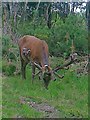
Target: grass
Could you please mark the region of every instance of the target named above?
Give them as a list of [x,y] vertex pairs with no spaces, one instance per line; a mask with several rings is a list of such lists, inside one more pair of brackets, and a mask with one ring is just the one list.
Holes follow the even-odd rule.
[[[31,84],[31,68],[27,67],[27,79],[22,81],[21,76],[15,76],[3,77],[3,86],[2,90],[3,104],[2,117],[5,118],[14,118],[17,116],[19,116],[27,118],[42,118],[44,117],[44,113],[42,112],[40,112],[26,104],[21,104],[20,99],[22,97],[26,97],[27,99],[31,96],[33,100],[40,103],[41,102],[46,102],[50,105],[55,107],[60,113],[60,118],[64,117],[69,118],[75,117],[82,118],[87,118],[88,116],[88,76],[86,75],[81,76],[80,78],[77,78],[75,73],[74,72],[69,70],[67,71],[66,72],[65,77],[61,80],[57,79],[57,81],[51,81],[49,85],[49,89],[47,91],[44,87],[43,81],[39,81],[37,76],[36,79],[35,77],[34,84]],[[63,71],[59,72],[62,73],[63,73]]]
[[0,120],[2,117],[2,75],[1,77],[2,73],[2,67],[1,56],[0,57]]

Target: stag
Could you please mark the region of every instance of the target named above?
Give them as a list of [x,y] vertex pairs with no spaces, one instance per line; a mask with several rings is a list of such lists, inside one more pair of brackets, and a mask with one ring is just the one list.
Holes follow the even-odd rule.
[[[31,63],[32,69],[32,82],[33,84],[33,80],[36,75],[40,75],[40,78],[44,80],[44,84],[47,89],[48,87],[48,83],[49,85],[50,80],[55,80],[54,78],[54,74],[55,75],[60,78],[61,78],[65,77],[60,75],[56,72],[59,70],[64,68],[65,67],[66,67],[74,62],[75,58],[75,55],[71,55],[71,59],[70,62],[62,66],[60,66],[60,65],[56,67],[53,70],[51,67],[49,63],[49,52],[47,43],[43,40],[41,40],[33,36],[25,35],[27,36],[25,36],[21,38],[20,39],[18,43],[20,52],[21,66],[22,78],[25,79],[26,79],[26,65],[29,63]],[[35,72],[35,68],[38,68],[39,71],[36,74]]]

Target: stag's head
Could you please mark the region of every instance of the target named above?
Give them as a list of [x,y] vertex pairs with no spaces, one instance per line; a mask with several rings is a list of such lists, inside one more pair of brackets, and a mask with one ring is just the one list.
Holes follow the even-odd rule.
[[30,57],[30,49],[26,48],[23,48],[23,52],[22,50],[23,55],[27,57],[29,55]]
[[54,80],[53,72],[50,66],[46,65],[45,65],[43,69],[42,75],[44,82],[45,87],[47,90],[50,80]]
[[50,80],[55,80],[53,73],[53,71],[49,65],[44,65],[42,68],[38,63],[37,65],[34,61],[34,65],[41,71],[38,73],[41,73],[40,78],[43,79],[45,88],[47,89],[49,84]]
[[46,65],[43,67],[39,66],[38,64],[34,63],[36,66],[37,67],[39,68],[42,74],[42,78],[44,81],[45,88],[47,89],[50,81],[52,80],[56,80],[55,76],[59,77],[60,79],[64,77],[64,76],[59,75],[57,72],[58,70],[63,69],[71,64],[77,60],[77,55],[78,54],[74,53],[70,55],[70,61],[68,63],[64,64],[61,66],[60,65],[55,67],[54,69],[50,69],[52,68],[48,65]]

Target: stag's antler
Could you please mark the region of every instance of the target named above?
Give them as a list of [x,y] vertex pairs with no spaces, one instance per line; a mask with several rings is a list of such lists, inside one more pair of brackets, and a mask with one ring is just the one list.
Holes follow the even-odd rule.
[[53,72],[57,77],[62,78],[65,76],[61,76],[57,73],[56,72],[61,69],[63,69],[68,66],[75,62],[77,59],[77,53],[72,53],[70,56],[70,61],[68,63],[64,64],[61,66],[60,65],[56,66],[53,70]]
[[[62,78],[65,76],[63,74],[62,76],[57,73],[57,71],[63,69],[68,66],[75,62],[77,59],[77,53],[72,53],[70,56],[70,61],[68,63],[64,64],[61,66],[60,65],[56,66],[53,70],[52,68],[52,73],[56,75],[57,77]],[[42,69],[40,65],[35,62],[34,61],[34,65],[40,70],[35,74],[35,76],[39,74],[40,74]]]
[[34,61],[34,65],[40,70],[42,69],[40,65],[35,62]]
[[40,70],[34,75],[36,76],[40,74],[41,72],[41,70]]
[[64,77],[64,75],[62,76],[57,73],[58,72],[53,71],[53,72],[57,77],[62,78]]

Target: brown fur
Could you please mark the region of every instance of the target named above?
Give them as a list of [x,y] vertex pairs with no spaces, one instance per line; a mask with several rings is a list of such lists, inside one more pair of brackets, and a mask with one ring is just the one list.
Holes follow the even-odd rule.
[[19,41],[18,43],[19,45],[21,55],[22,57],[22,50],[23,48],[27,48],[31,50],[31,57],[32,61],[34,61],[38,63],[38,64],[42,64],[40,65],[44,67],[43,52],[43,48],[44,50],[44,51],[48,58],[49,54],[48,49],[48,47],[47,43],[44,41],[37,38],[33,36],[25,35],[27,36],[22,37]]
[[[47,87],[49,82],[51,79],[51,74],[48,74],[44,72],[51,72],[51,69],[49,63],[49,55],[48,46],[46,42],[37,38],[33,36],[25,35],[27,36],[25,36],[21,38],[20,39],[18,42],[19,47],[20,51],[21,65],[22,76],[25,80],[26,76],[26,71],[25,73],[26,66],[31,60],[32,64],[32,78],[34,78],[35,74],[35,66],[34,62],[40,65],[42,69],[42,79],[43,77],[43,76],[47,76],[43,73],[47,74],[49,76],[45,78],[45,77],[44,78],[46,88]],[[25,54],[27,55],[26,57],[23,53],[23,49],[25,48],[25,50],[30,50],[30,54],[28,55],[29,54]],[[48,66],[45,66],[46,65]]]

